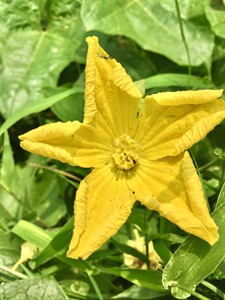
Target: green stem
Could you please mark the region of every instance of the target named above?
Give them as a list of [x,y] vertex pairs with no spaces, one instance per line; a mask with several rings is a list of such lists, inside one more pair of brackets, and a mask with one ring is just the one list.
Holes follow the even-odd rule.
[[220,182],[220,189],[221,189],[225,180],[225,160],[223,159],[221,159],[221,168],[222,170]]
[[93,276],[92,277],[92,273],[93,271],[88,268],[86,268],[86,274],[88,275],[89,279],[90,280],[97,295],[99,299],[100,300],[104,300],[104,299],[98,285],[97,284]]
[[210,300],[209,298],[203,295],[202,295],[195,291],[189,290],[188,288],[181,286],[183,287],[177,286],[179,288],[182,290],[183,290],[189,293],[193,296],[194,296],[198,299],[203,300]]
[[201,300],[210,300],[210,298],[204,296],[196,292],[191,292],[192,295]]
[[19,272],[13,270],[5,266],[0,265],[0,270],[4,271],[14,276],[22,279],[26,279],[27,277],[27,276]]
[[177,13],[178,19],[181,35],[184,45],[187,56],[188,64],[188,88],[190,87],[191,73],[192,72],[191,65],[191,59],[189,49],[185,36],[183,26],[182,20],[181,16],[180,11],[178,0],[175,0],[176,11]]
[[222,299],[225,300],[225,295],[222,291],[212,284],[208,282],[203,280],[201,283],[203,285],[212,291],[216,294]]
[[145,248],[146,260],[146,264],[148,270],[150,268],[149,263],[149,241],[148,234],[147,230],[148,232],[147,219],[147,211],[145,208],[144,212],[145,211],[144,221],[145,235]]
[[209,168],[215,164],[218,160],[218,158],[216,158],[214,159],[203,166],[201,167],[199,167],[199,172],[201,172],[208,169]]
[[[189,153],[191,157],[191,159],[192,159],[198,175],[200,179],[201,183],[203,183],[203,179],[201,173],[200,173],[198,165],[193,153],[191,149],[189,149]],[[202,185],[203,192],[207,203],[208,208],[210,208],[208,200],[206,191],[203,184]]]
[[59,174],[65,176],[74,180],[74,181],[81,182],[81,179],[78,177],[70,173],[60,170],[55,168],[42,165],[34,163],[29,163],[30,166],[39,168],[41,169],[45,169]]

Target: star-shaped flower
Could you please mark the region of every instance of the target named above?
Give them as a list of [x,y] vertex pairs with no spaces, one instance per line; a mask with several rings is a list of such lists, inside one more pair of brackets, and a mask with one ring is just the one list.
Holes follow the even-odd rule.
[[75,221],[73,235],[67,255],[72,258],[87,258],[115,233],[126,221],[131,212],[133,205],[137,200],[149,209],[158,211],[160,215],[174,223],[187,232],[197,236],[214,245],[218,238],[217,227],[209,214],[204,197],[201,184],[187,149],[200,140],[210,131],[225,118],[225,102],[220,98],[222,90],[212,90],[169,92],[150,95],[141,101],[142,94],[121,65],[101,48],[96,37],[89,37],[87,40],[89,47],[87,56],[84,123],[76,121],[63,123],[59,122],[42,126],[21,136],[21,146],[28,151],[59,160],[66,163],[92,169],[91,173],[82,181],[76,194],[75,207]]

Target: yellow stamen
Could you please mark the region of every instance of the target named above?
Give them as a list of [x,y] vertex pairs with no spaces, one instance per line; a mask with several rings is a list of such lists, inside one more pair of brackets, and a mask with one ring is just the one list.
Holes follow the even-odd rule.
[[120,136],[121,137],[115,139],[113,143],[114,148],[114,152],[112,155],[112,157],[116,166],[120,169],[127,170],[129,170],[135,166],[138,160],[138,154],[139,146],[136,142],[135,140],[131,139],[129,135],[125,134],[124,134]]

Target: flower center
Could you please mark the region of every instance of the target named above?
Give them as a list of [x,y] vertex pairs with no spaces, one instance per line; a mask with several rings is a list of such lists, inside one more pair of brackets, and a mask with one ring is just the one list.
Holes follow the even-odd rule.
[[128,170],[132,169],[135,165],[137,163],[138,157],[138,149],[139,147],[135,140],[131,139],[129,135],[125,134],[124,134],[117,138],[115,139],[113,143],[114,148],[114,152],[112,156],[113,159],[115,164],[119,169]]

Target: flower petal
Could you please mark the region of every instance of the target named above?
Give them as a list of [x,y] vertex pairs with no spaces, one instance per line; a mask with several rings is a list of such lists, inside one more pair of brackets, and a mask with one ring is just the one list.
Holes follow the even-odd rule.
[[142,155],[152,160],[170,156],[178,155],[189,148],[195,143],[204,138],[208,132],[212,130],[217,125],[225,118],[225,102],[221,99],[216,99],[221,95],[221,90],[217,91],[210,91],[207,90],[203,91],[171,92],[165,93],[161,93],[146,97],[139,118],[139,129],[136,135],[136,139],[142,146]]
[[104,242],[117,232],[120,227],[124,224],[131,212],[135,200],[132,192],[128,189],[125,178],[120,178],[117,180],[115,174],[109,166],[105,166],[104,168],[94,170],[82,181],[76,195],[74,211],[75,211],[75,225],[73,235],[67,255],[68,257],[75,258],[81,258],[85,259],[102,246]]
[[164,92],[151,95],[160,105],[176,105],[174,106],[181,105],[194,104],[198,105],[204,103],[210,102],[215,99],[219,99],[222,95],[224,90],[220,89],[222,90],[207,90],[187,91],[168,92]]
[[100,117],[97,117],[102,119],[101,124],[106,123],[102,126],[109,128],[118,136],[126,132],[129,135],[131,127],[133,131],[136,118],[138,106],[142,96],[141,93],[130,77],[121,65],[113,59],[102,49],[98,43],[98,37],[88,37],[87,40],[89,46],[88,50],[86,72],[85,106],[85,110],[84,123],[90,123],[93,119],[97,111]]
[[49,124],[39,127],[19,136],[19,138],[21,141],[20,146],[27,151],[47,157],[59,160],[62,162],[65,162],[72,165],[76,165],[75,159],[73,154],[75,151],[73,144],[74,136],[77,130],[82,124],[79,122],[67,122],[65,123],[58,122]]
[[75,142],[76,151],[75,155],[76,157],[77,165],[84,167],[89,167],[87,168],[93,167],[97,168],[102,167],[107,164],[111,161],[112,153],[112,149],[113,137],[108,134],[104,129],[98,126],[94,126],[83,124],[77,131],[75,138],[76,144]]
[[20,145],[27,151],[47,157],[59,160],[62,162],[83,167],[100,167],[108,163],[111,158],[111,137],[104,132],[101,128],[82,124],[76,121],[74,122],[69,122],[63,123],[59,122],[45,125],[30,131],[23,135],[19,136],[22,141]]
[[135,176],[129,180],[129,186],[135,193],[137,199],[149,209],[158,211],[160,215],[166,218],[187,232],[197,236],[212,244],[216,242],[218,238],[217,227],[209,214],[204,197],[200,181],[190,158],[187,152],[186,153],[176,157],[172,157],[151,162],[146,160],[141,161]]

